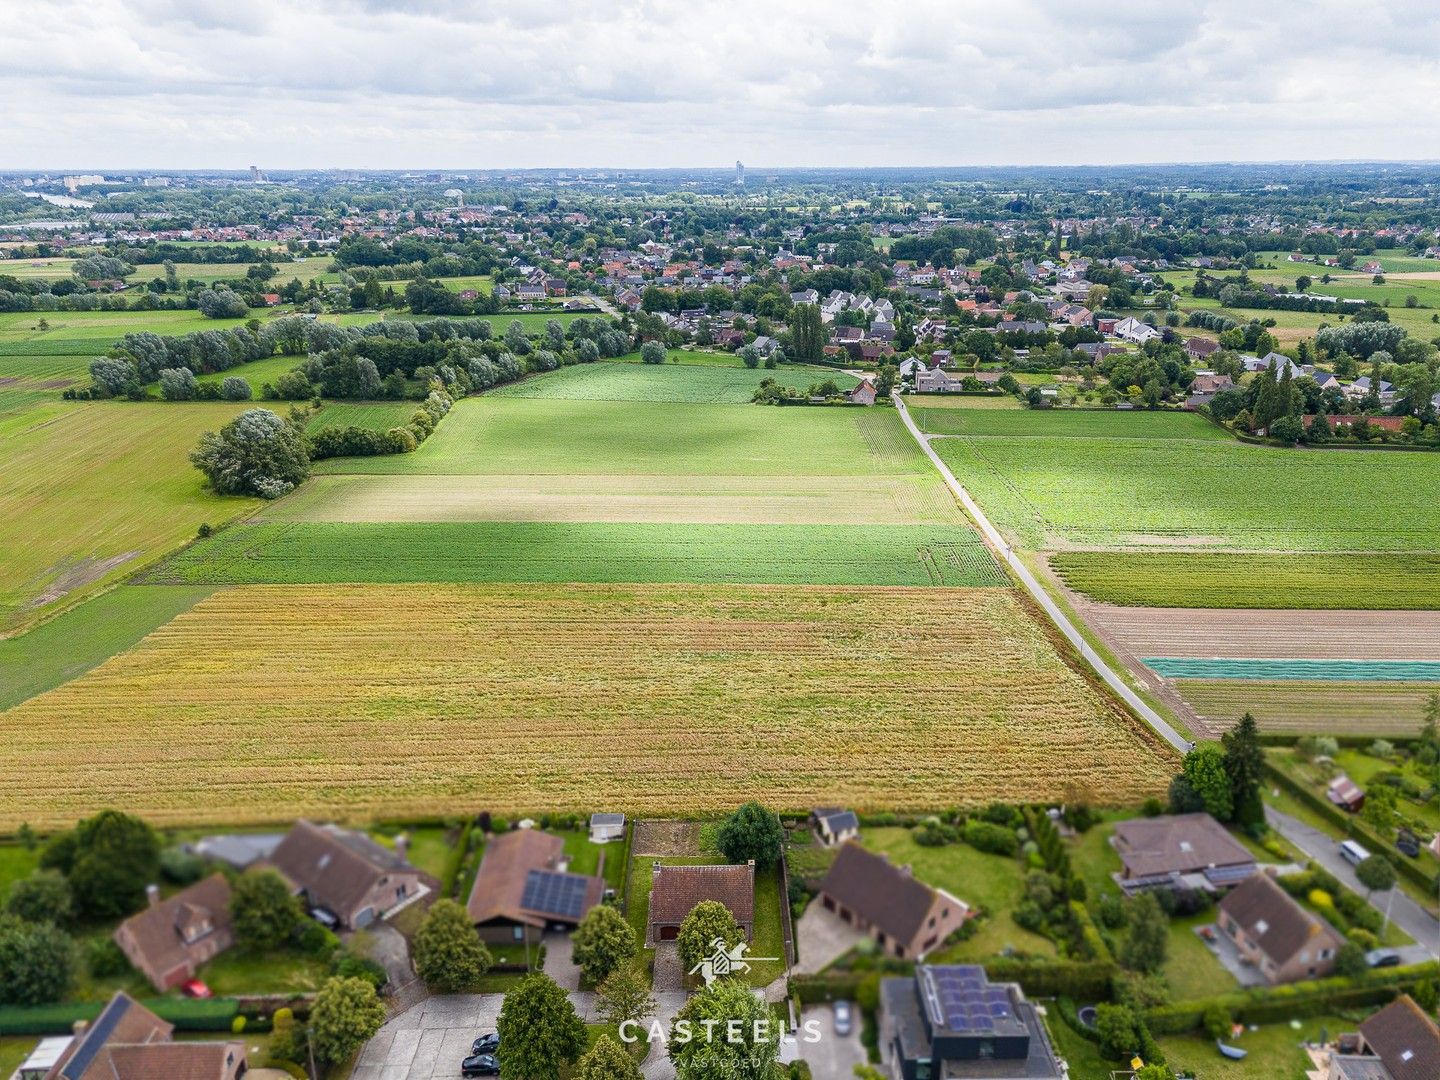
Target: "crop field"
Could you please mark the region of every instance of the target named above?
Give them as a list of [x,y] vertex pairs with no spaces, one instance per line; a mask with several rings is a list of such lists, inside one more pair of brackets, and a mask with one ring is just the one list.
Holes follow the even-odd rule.
[[810,475],[861,476],[933,472],[892,409],[721,407],[697,404],[497,398],[489,395],[461,400],[416,453],[386,457],[335,459],[317,464],[317,473],[480,475],[575,474],[596,475]]
[[842,373],[820,368],[788,366],[774,370],[680,364],[654,365],[598,362],[561,368],[497,388],[489,393],[491,397],[560,400],[591,400],[733,404],[749,403],[763,379],[770,377],[803,390],[813,383],[833,379],[843,390],[856,385],[857,380]]
[[1058,657],[1053,643],[1017,595],[1007,589],[943,590],[661,586],[367,586],[225,588],[83,677],[0,714],[0,780],[6,788],[0,827],[60,825],[102,806],[122,805],[156,823],[260,823],[311,815],[357,818],[610,807],[630,813],[704,813],[734,806],[737,789],[786,811],[834,800],[862,810],[1055,799],[1078,784],[1099,804],[1163,794],[1174,766],[1167,751]]
[[953,435],[1131,440],[1138,439],[1233,441],[1233,437],[1213,423],[1194,413],[1135,410],[1085,410],[1071,409],[1025,410],[944,408],[938,409],[913,409],[917,425],[926,433]]
[[974,409],[1019,411],[1025,407],[1020,400],[1009,394],[979,395],[910,394],[905,397],[906,404],[918,425],[925,429],[920,420],[921,413],[936,410],[967,410]]
[[344,522],[414,521],[688,522],[752,524],[958,524],[965,521],[951,495],[937,478],[922,475],[876,476],[865,480],[865,499],[856,500],[854,478],[837,476],[534,475],[523,476],[427,475],[322,475],[314,478],[291,496],[267,506],[260,516],[269,521]]
[[1050,565],[1067,586],[1095,600],[1117,605],[1187,608],[1270,608],[1410,610],[1423,612],[1440,608],[1440,554],[1346,554],[1320,563],[1290,555],[1201,552],[1122,552],[1068,551],[1050,555]]
[[[473,291],[487,295],[492,291],[494,283],[493,278],[487,275],[466,276],[431,279],[453,292]],[[410,284],[409,280],[389,280],[380,282],[382,286],[391,287],[398,293],[403,293],[406,287]],[[289,277],[282,274],[278,280],[288,281]]]
[[1423,722],[1425,702],[1438,687],[1433,682],[1351,682],[1284,680],[1271,682],[1247,680],[1177,681],[1176,686],[1182,698],[1216,730],[1230,727],[1248,710],[1255,716],[1263,732],[1323,733],[1413,737]]
[[65,599],[72,599],[141,566],[193,536],[201,522],[217,524],[255,507],[256,500],[216,497],[202,488],[202,478],[187,459],[201,432],[216,429],[244,407],[230,404],[193,403],[174,407],[110,402],[83,404],[53,402],[0,417],[0,631],[14,629]]
[[507,522],[392,523],[265,523],[236,525],[182,551],[145,575],[147,582],[190,585],[379,582],[656,582],[975,586],[1007,585],[1007,579],[976,533],[967,526],[841,525],[819,528],[801,525]]
[[936,450],[1003,530],[1033,549],[1088,547],[1134,548],[1176,546],[1324,552],[1359,551],[1440,552],[1440,471],[1427,455],[1307,451],[1254,447],[1230,441],[959,437],[935,440]]
[[[75,259],[59,257],[34,260],[7,260],[0,263],[0,275],[10,275],[25,280],[43,280],[54,281],[72,279]],[[223,280],[243,279],[252,263],[198,263],[176,262],[176,272],[181,282],[196,280],[208,283]],[[312,258],[291,262],[274,262],[278,273],[270,282],[275,287],[298,277],[304,283],[326,277],[338,281],[339,273],[328,273],[326,268],[332,260],[329,256],[317,256]],[[164,264],[139,264],[127,279],[134,286],[165,277]]]
[[[672,349],[667,349],[666,364],[731,368],[745,368],[744,362],[736,353],[698,349]],[[640,352],[636,351],[614,358],[614,362],[637,364],[643,363]],[[779,370],[786,370],[793,366],[787,365],[787,368],[778,368],[769,372],[773,375]]]
[[328,402],[308,422],[306,432],[313,434],[324,428],[353,426],[382,431],[406,424],[417,409],[417,403],[409,401],[383,401],[379,402]]

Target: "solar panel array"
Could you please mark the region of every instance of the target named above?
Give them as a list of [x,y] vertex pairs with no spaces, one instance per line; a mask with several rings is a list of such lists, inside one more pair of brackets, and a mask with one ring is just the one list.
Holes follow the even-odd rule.
[[525,909],[554,916],[577,920],[583,915],[588,883],[588,879],[578,875],[539,870],[530,870],[527,875],[521,906]]
[[1012,1017],[1010,997],[1006,989],[989,984],[982,967],[969,965],[931,967],[928,973],[935,1003],[945,1028],[958,1033],[989,1033],[995,1030],[998,1023]]

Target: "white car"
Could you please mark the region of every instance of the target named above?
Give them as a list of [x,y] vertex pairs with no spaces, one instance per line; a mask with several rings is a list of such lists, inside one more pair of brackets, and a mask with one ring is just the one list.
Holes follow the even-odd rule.
[[850,1003],[844,1000],[835,1002],[833,1006],[834,1020],[834,1028],[836,1035],[847,1036],[853,1031],[853,1011]]

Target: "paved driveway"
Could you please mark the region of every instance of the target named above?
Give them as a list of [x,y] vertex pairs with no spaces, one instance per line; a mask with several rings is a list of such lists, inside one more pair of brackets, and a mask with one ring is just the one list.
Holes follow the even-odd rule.
[[[805,1007],[801,1015],[801,1026],[798,1032],[798,1056],[811,1066],[812,1075],[817,1078],[853,1078],[855,1066],[866,1063],[868,1059],[860,1038],[860,1021],[858,1012],[854,1013],[852,1031],[847,1037],[836,1034],[834,1027],[834,1012],[830,1004]],[[818,1042],[805,1043],[805,1021],[818,1021]]]
[[[1206,926],[1193,928],[1196,934],[1227,971],[1231,973],[1242,987],[1251,987],[1265,985],[1264,975],[1255,965],[1246,963],[1241,956],[1235,943],[1214,923]],[[1208,931],[1210,935],[1208,939],[1203,931]]]
[[[1384,915],[1388,910],[1390,919],[1414,939],[1417,944],[1399,949],[1403,963],[1410,964],[1440,957],[1440,923],[1398,888],[1383,892],[1376,892],[1369,897],[1370,904]],[[1339,853],[1339,842],[1329,835],[1267,805],[1265,809],[1267,823],[1289,841],[1351,889],[1363,897],[1367,891],[1359,882],[1351,865]],[[1400,857],[1387,852],[1387,857]]]
[[796,974],[817,974],[852,949],[865,935],[840,919],[835,913],[825,910],[818,900],[809,905],[796,924],[797,962],[793,969]]
[[543,971],[559,985],[568,991],[579,991],[581,983],[581,973],[573,958],[573,943],[568,933],[551,932],[544,935],[545,959]]

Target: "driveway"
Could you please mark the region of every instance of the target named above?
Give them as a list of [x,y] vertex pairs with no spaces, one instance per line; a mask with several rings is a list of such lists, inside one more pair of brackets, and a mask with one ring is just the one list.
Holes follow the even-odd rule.
[[[1260,986],[1266,984],[1263,974],[1255,965],[1246,963],[1241,956],[1235,943],[1215,924],[1194,928],[1196,934],[1227,971],[1234,976],[1242,987]],[[1207,938],[1205,930],[1210,934]]]
[[794,974],[817,974],[850,951],[866,935],[845,923],[833,912],[825,910],[820,902],[814,901],[806,909],[796,924],[797,961],[793,968]]
[[[1369,896],[1369,904],[1384,915],[1388,911],[1390,920],[1413,938],[1416,944],[1399,949],[1404,964],[1412,964],[1440,957],[1440,923],[1398,887],[1384,892],[1377,892]],[[1267,823],[1292,844],[1358,894],[1365,897],[1367,891],[1359,882],[1351,865],[1339,853],[1339,840],[1267,805],[1265,809]]]
[[[817,1078],[853,1078],[855,1066],[866,1063],[868,1059],[860,1038],[860,1023],[858,1013],[854,1014],[852,1030],[848,1036],[841,1036],[835,1033],[833,1007],[828,1004],[805,1007],[801,1015],[801,1026],[798,1032],[798,1056],[811,1066],[812,1075]],[[815,1021],[818,1025],[818,1042],[806,1042],[806,1021]]]
[[[384,922],[377,922],[359,933],[363,941],[367,935],[369,940],[368,956],[385,969],[392,988],[398,988],[406,985],[414,978],[407,939],[393,926]],[[350,935],[352,939],[357,935]]]
[[568,991],[579,991],[581,984],[581,972],[573,960],[573,945],[569,934],[554,932],[544,934],[545,959],[543,971],[559,985]]

